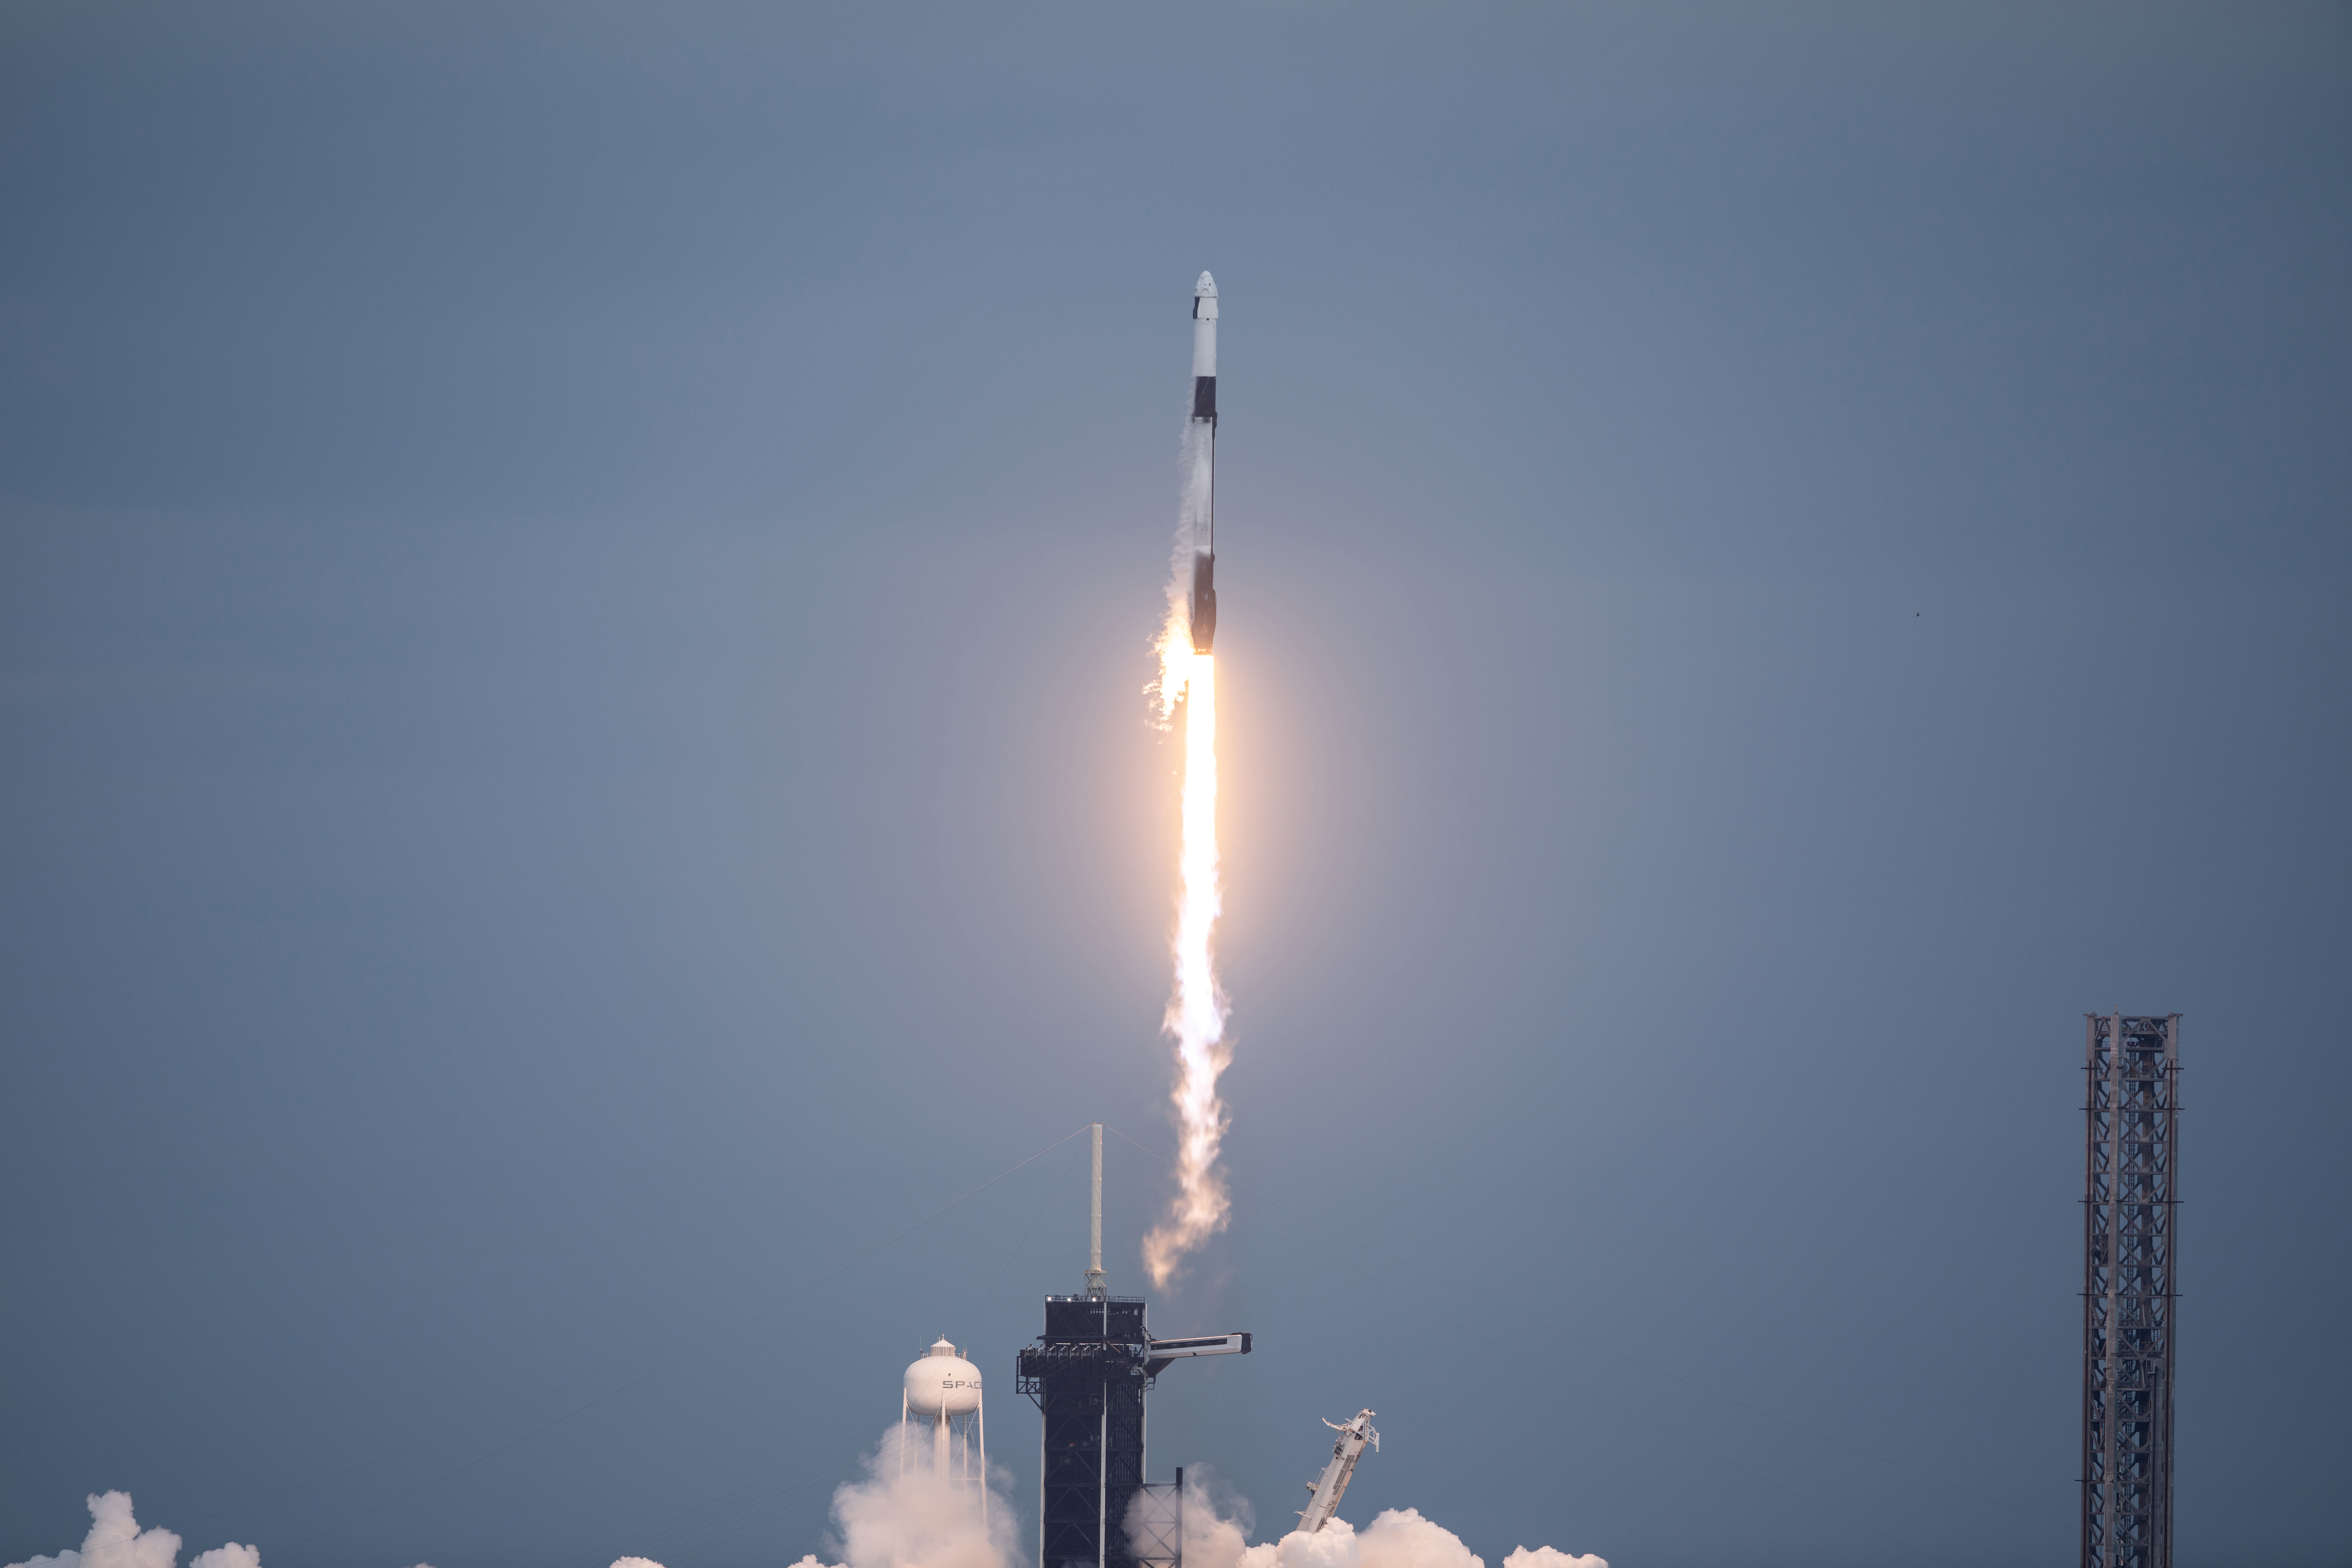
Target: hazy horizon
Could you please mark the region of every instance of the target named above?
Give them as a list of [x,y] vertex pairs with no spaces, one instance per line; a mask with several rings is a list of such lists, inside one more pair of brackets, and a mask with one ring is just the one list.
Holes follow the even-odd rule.
[[[1,1563],[79,1544],[89,1494],[121,1489],[193,1553],[238,1541],[274,1568],[765,1564],[826,1551],[828,1499],[896,1416],[900,1368],[944,1333],[991,1379],[990,1448],[1034,1516],[1038,1432],[1012,1358],[1086,1264],[1081,1127],[1108,1122],[1108,1269],[1162,1332],[1253,1331],[1253,1354],[1171,1369],[1150,1401],[1150,1472],[1202,1466],[1275,1527],[1359,1407],[1381,1428],[1341,1513],[1416,1507],[1486,1561],[1543,1542],[1624,1568],[2075,1560],[2084,1013],[2184,1014],[2178,1563],[2310,1568],[2346,1557],[2347,1369],[2321,1353],[2340,1307],[2348,1058],[2334,1013],[2352,868],[2352,24],[2342,6],[951,5],[20,4],[0,25],[0,1121]],[[1218,578],[1232,1227],[1171,1290],[1144,1292],[1139,1242],[1165,1203],[1176,752],[1146,700],[1177,502],[1194,277],[1221,289]]]

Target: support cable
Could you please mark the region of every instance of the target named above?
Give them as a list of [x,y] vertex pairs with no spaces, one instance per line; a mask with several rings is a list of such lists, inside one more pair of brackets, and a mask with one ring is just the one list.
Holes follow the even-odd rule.
[[1028,1228],[1016,1247],[1008,1252],[995,1277],[978,1295],[971,1317],[975,1321],[984,1314],[986,1301],[995,1295],[1037,1231],[1055,1198],[1060,1195],[1079,1156],[1079,1151],[1073,1150],[1061,1173],[1046,1190]]

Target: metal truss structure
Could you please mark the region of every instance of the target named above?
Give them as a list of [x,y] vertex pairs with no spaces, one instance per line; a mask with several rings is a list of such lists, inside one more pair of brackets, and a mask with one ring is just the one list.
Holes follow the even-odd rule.
[[1176,1568],[1177,1553],[1148,1560],[1135,1554],[1125,1524],[1144,1482],[1146,1363],[1149,1342],[1143,1301],[1138,1298],[1083,1297],[1046,1298],[1045,1334],[1019,1354],[1017,1389],[1036,1402],[1041,1414],[1041,1568]]
[[1250,1352],[1251,1335],[1235,1334],[1155,1342],[1149,1334],[1141,1299],[1089,1295],[1045,1298],[1045,1332],[1019,1354],[1016,1389],[1034,1401],[1041,1411],[1040,1568],[1180,1568],[1182,1552],[1182,1470],[1172,1484],[1145,1480],[1145,1395],[1158,1373],[1177,1360]]
[[2171,1568],[2177,1233],[2176,1229],[2180,1016],[2086,1015],[2086,1114],[2084,1341],[2081,1559],[2084,1568]]
[[1134,1562],[1158,1568],[1181,1568],[1183,1542],[1183,1468],[1176,1468],[1173,1482],[1143,1482],[1128,1517],[1128,1531]]

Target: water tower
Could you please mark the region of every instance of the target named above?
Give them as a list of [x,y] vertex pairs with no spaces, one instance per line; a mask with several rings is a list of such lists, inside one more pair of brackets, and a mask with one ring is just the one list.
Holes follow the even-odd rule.
[[904,1475],[910,1447],[919,1439],[911,1426],[919,1420],[929,1425],[931,1435],[931,1456],[935,1474],[960,1484],[969,1484],[978,1492],[983,1521],[986,1517],[986,1460],[982,1373],[943,1337],[905,1370],[899,1470]]

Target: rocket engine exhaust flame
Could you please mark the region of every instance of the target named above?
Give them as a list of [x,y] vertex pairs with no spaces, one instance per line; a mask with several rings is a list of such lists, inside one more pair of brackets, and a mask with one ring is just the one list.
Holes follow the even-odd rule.
[[1212,937],[1222,906],[1216,823],[1217,792],[1215,661],[1210,650],[1214,633],[1213,537],[1216,289],[1205,271],[1195,287],[1194,395],[1183,448],[1184,491],[1168,592],[1169,608],[1158,644],[1161,669],[1155,688],[1163,722],[1182,704],[1184,745],[1180,874],[1173,949],[1175,984],[1162,1026],[1177,1047],[1177,1077],[1172,1096],[1179,1132],[1178,1192],[1167,1215],[1144,1239],[1144,1261],[1156,1287],[1166,1287],[1185,1258],[1226,1226],[1231,1203],[1217,1163],[1229,1118],[1217,1092],[1217,1080],[1232,1058],[1223,1036],[1229,1008],[1214,975]]
[[1223,1037],[1228,1008],[1214,974],[1211,936],[1222,909],[1215,821],[1217,786],[1214,658],[1185,652],[1172,655],[1163,679],[1183,698],[1185,742],[1181,877],[1174,942],[1175,987],[1162,1026],[1176,1045],[1178,1071],[1173,1095],[1179,1134],[1179,1192],[1166,1218],[1144,1239],[1144,1260],[1156,1287],[1167,1285],[1184,1257],[1225,1226],[1230,1202],[1217,1162],[1229,1118],[1217,1093],[1217,1080],[1232,1058]]

